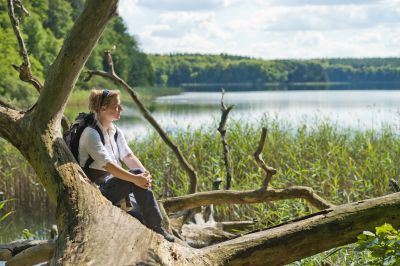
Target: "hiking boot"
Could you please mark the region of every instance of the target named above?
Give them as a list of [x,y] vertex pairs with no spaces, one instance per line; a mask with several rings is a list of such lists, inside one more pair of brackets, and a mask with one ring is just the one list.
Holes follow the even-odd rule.
[[175,237],[171,234],[166,231],[164,227],[160,226],[162,227],[154,228],[153,230],[157,233],[163,236],[164,238],[165,239],[170,242],[174,242],[175,241]]

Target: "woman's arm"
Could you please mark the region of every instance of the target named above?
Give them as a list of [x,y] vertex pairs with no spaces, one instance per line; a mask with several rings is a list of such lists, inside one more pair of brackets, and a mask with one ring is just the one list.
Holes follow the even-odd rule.
[[108,162],[104,167],[104,169],[112,175],[123,180],[133,183],[138,186],[144,189],[148,189],[151,185],[151,175],[147,172],[143,172],[145,173],[135,175],[127,171],[118,165],[112,162]]
[[123,158],[123,161],[130,169],[135,168],[141,168],[145,171],[143,172],[147,172],[147,171],[143,165],[140,161],[134,154],[131,153],[129,154]]

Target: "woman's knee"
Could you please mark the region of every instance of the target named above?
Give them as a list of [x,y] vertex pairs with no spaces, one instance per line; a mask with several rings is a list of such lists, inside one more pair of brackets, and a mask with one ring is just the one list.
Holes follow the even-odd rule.
[[144,171],[142,168],[133,168],[128,171],[131,173],[137,175],[145,172]]

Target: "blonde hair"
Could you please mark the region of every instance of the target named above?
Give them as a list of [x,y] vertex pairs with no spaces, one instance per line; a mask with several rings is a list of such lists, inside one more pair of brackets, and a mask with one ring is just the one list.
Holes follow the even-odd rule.
[[101,109],[101,107],[105,106],[109,106],[113,99],[117,99],[120,95],[120,91],[118,90],[108,90],[96,89],[92,89],[90,93],[89,100],[89,106],[88,106],[90,111],[93,112],[99,113]]

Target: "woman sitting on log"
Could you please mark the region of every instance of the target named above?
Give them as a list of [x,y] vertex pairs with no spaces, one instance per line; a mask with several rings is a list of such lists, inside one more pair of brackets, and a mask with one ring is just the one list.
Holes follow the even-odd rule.
[[[174,241],[174,237],[166,231],[162,224],[162,217],[156,200],[151,189],[152,176],[145,168],[140,161],[133,153],[129,147],[121,131],[112,123],[120,118],[122,108],[120,102],[120,93],[116,90],[92,90],[89,99],[89,108],[94,117],[94,125],[85,127],[79,140],[79,162],[88,177],[99,185],[100,190],[103,195],[115,205],[125,198],[129,198],[129,194],[133,193],[135,199],[139,208],[139,212],[133,210],[128,213],[137,218],[149,228],[162,235],[169,241]],[[121,160],[131,169],[128,171],[121,167]]]

